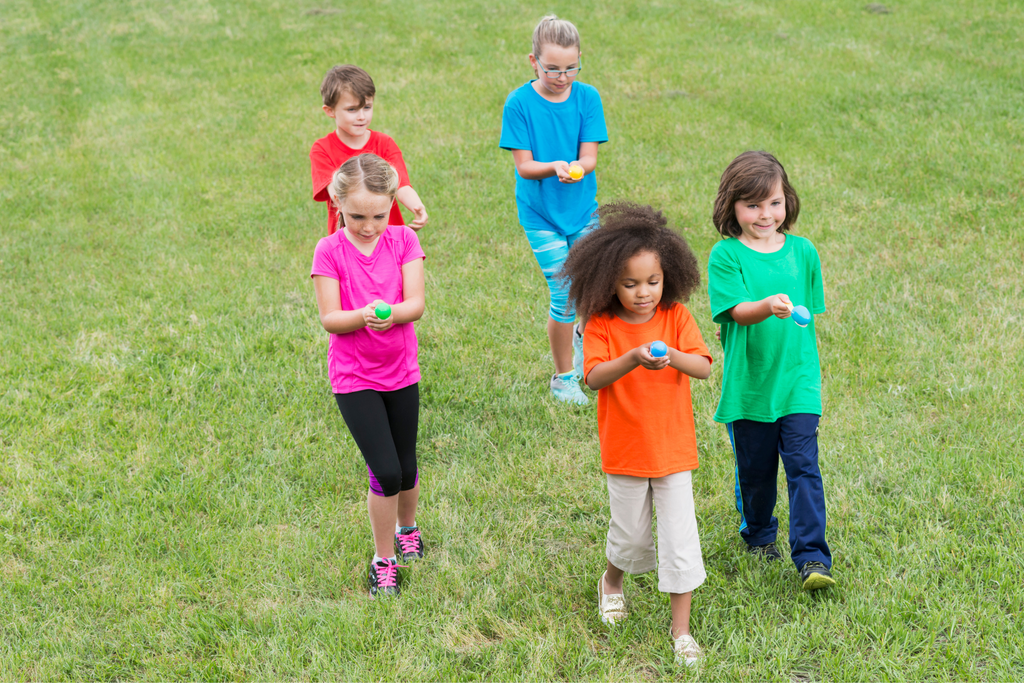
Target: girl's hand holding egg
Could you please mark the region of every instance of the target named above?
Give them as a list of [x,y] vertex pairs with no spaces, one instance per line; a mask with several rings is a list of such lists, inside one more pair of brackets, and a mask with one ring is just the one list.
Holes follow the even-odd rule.
[[661,370],[669,366],[668,348],[663,342],[657,341],[647,345],[643,345],[635,349],[639,365],[650,370]]
[[363,308],[363,315],[366,326],[372,330],[379,332],[387,331],[393,324],[393,319],[391,306],[382,300],[376,300]]

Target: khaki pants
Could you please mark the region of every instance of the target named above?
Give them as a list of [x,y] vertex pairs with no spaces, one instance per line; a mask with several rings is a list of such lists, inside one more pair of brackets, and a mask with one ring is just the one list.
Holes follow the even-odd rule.
[[[694,509],[691,471],[684,471],[658,478],[647,478],[607,474],[611,516],[607,538],[606,557],[612,565],[630,574],[639,574],[658,569],[659,591],[667,593],[686,593],[701,585],[706,579]],[[660,548],[656,551],[652,530],[652,509],[657,507],[657,531]]]

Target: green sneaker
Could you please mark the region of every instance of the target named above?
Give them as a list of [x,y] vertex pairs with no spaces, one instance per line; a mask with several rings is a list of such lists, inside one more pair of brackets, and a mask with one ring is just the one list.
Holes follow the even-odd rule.
[[571,403],[577,405],[585,405],[590,402],[579,386],[579,377],[574,370],[566,373],[553,375],[549,385],[552,395],[561,402],[566,403]]
[[808,590],[815,590],[832,586],[836,583],[829,570],[822,562],[811,561],[804,564],[800,569],[800,574],[803,589]]

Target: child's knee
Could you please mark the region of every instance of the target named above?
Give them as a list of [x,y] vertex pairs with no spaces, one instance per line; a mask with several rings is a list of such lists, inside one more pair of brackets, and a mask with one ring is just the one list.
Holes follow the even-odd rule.
[[568,301],[568,288],[557,286],[554,282],[549,282],[550,288],[550,305],[549,314],[552,319],[560,323],[573,323],[575,320],[575,311]]
[[402,472],[401,483],[401,491],[407,491],[415,488],[418,483],[418,468],[414,468],[410,470]]
[[399,494],[403,487],[403,472],[398,468],[380,467],[375,471],[368,467],[370,488],[371,492],[377,496],[388,497]]

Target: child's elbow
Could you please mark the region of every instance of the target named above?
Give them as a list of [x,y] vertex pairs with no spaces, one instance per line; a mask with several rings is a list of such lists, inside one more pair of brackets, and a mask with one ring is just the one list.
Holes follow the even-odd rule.
[[425,312],[425,297],[419,297],[413,301],[413,305],[410,314],[410,322],[415,322],[421,319]]
[[694,376],[695,378],[700,379],[708,379],[711,374],[711,362],[704,358],[698,369],[698,372]]

